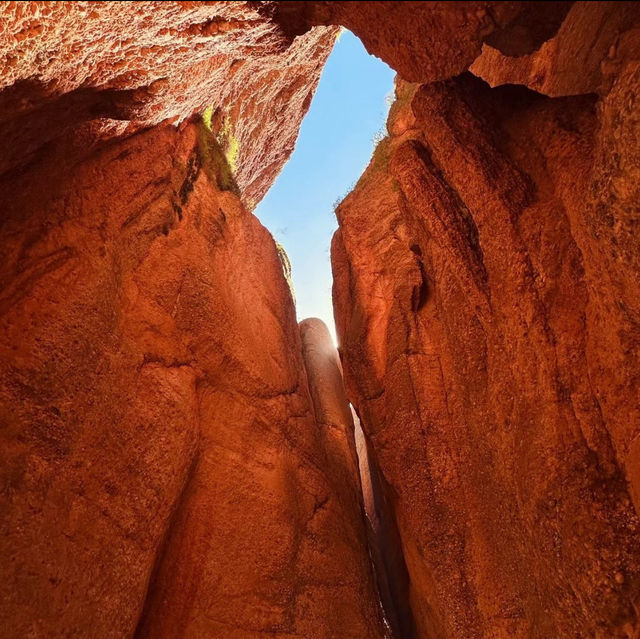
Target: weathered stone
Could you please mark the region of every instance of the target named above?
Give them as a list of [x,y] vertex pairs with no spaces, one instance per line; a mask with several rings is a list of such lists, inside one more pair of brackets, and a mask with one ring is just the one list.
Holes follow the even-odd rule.
[[428,82],[445,79],[465,71],[481,52],[483,42],[493,43],[500,51],[523,54],[532,51],[555,33],[570,6],[571,2],[486,2],[466,1],[456,2],[370,1],[325,2],[297,0],[277,2],[273,15],[290,35],[302,34],[315,25],[342,25],[358,35],[369,52],[379,57],[396,70],[404,80],[414,82]]
[[445,83],[419,86],[400,84],[389,127],[394,135],[380,143],[365,174],[337,210],[340,228],[333,241],[334,303],[349,399],[355,404],[391,496],[411,585],[410,598],[420,637],[629,637],[638,629],[634,605],[640,594],[640,571],[637,509],[638,357],[638,249],[631,232],[637,218],[635,169],[637,150],[637,63],[631,62],[599,107],[599,125],[593,96],[550,100],[518,86],[492,90],[469,74]]
[[377,464],[360,425],[360,420],[354,412],[355,435],[361,480],[363,501],[365,506],[370,553],[374,567],[381,600],[391,632],[393,637],[413,638],[417,635],[408,597],[409,587],[409,579],[391,503],[389,487],[385,485]]
[[[640,577],[640,359],[640,173],[640,48],[638,3],[436,2],[186,2],[140,3],[0,2],[0,255],[0,472],[2,479],[0,627],[6,637],[382,638],[386,632],[366,548],[367,533],[381,597],[396,637],[428,639],[630,639],[639,633]],[[365,533],[351,419],[327,329],[314,320],[299,326],[274,242],[245,206],[258,201],[286,161],[333,40],[340,23],[399,72],[388,131],[360,182],[337,210],[340,227],[333,240],[334,302],[348,397],[357,408],[365,434],[358,443],[368,528]]]
[[488,44],[483,45],[482,55],[471,65],[470,70],[493,86],[505,84],[521,84],[552,97],[574,95],[595,92],[609,92],[611,77],[620,70],[619,65],[627,63],[631,59],[640,59],[640,9],[637,2],[594,2],[580,1],[574,3],[556,35],[531,54],[511,58]]
[[44,145],[65,136],[77,139],[77,147],[93,146],[100,140],[127,135],[166,120],[178,123],[212,105],[212,127],[224,146],[245,203],[252,207],[263,197],[293,150],[300,123],[308,108],[322,68],[333,45],[336,28],[319,27],[294,40],[250,2],[133,2],[103,3],[34,1],[30,2],[0,2],[0,137],[3,145],[0,173],[30,161]]
[[1,231],[0,366],[2,505],[0,624],[5,637],[130,637],[184,637],[383,637],[375,590],[369,575],[363,524],[353,481],[339,486],[329,472],[342,464],[320,440],[307,385],[293,305],[273,239],[232,193],[218,188],[201,145],[214,142],[191,124],[178,129],[167,125],[129,138],[80,162],[51,153],[18,178],[0,182]]

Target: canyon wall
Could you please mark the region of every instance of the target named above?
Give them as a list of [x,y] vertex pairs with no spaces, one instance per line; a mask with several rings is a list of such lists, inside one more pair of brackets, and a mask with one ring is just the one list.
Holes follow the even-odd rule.
[[273,239],[231,191],[221,189],[201,147],[216,140],[201,124],[162,126],[118,142],[75,165],[54,153],[27,171],[2,182],[2,317],[1,361],[3,513],[0,552],[3,568],[0,621],[4,637],[127,637],[138,637],[383,636],[355,483],[336,484],[335,473],[345,464],[324,439],[325,426],[315,419],[292,300]]
[[[555,37],[534,53],[515,58],[487,45],[471,69],[497,88],[468,73],[437,83],[430,69],[413,85],[399,78],[388,122],[389,136],[378,145],[367,171],[338,208],[339,229],[333,240],[334,306],[348,397],[357,410],[369,443],[369,454],[384,478],[385,498],[391,503],[408,572],[410,602],[419,637],[631,638],[639,633],[640,559],[638,436],[640,429],[638,186],[640,40],[637,26],[640,12],[636,3],[575,3]],[[526,87],[556,96],[554,100]]]
[[[248,3],[2,3],[2,55],[0,203],[0,470],[2,478],[0,634],[8,639],[70,637],[194,637],[384,637],[385,631],[367,548],[351,421],[325,420],[322,400],[349,417],[334,349],[309,361],[309,377],[282,258],[271,236],[246,209],[263,195],[290,153],[337,29],[321,27],[294,39]],[[328,348],[317,335],[305,341],[305,351]]]
[[[405,638],[633,639],[640,633],[640,436],[640,253],[638,249],[640,36],[638,3],[593,2],[0,2],[0,447],[0,568],[0,634],[11,639],[68,637],[352,639]],[[280,255],[270,235],[248,211],[264,194],[289,156],[339,25],[349,28],[399,73],[386,139],[378,145],[367,171],[336,211],[340,227],[333,240],[334,302],[346,388],[326,328],[313,319],[298,326]],[[346,397],[356,407],[364,433],[356,445]]]
[[28,163],[43,147],[63,137],[72,139],[79,150],[167,121],[177,124],[211,106],[210,123],[228,156],[243,199],[251,208],[262,198],[293,150],[300,123],[307,109],[338,30],[321,26],[294,39],[269,14],[269,3],[235,2],[120,2],[117,6],[110,3],[24,1],[0,3],[0,138],[3,142],[0,172]]

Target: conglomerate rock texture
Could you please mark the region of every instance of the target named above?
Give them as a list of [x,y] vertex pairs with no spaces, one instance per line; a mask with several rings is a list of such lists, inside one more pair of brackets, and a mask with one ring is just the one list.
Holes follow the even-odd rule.
[[[12,639],[86,638],[381,639],[395,633],[394,639],[637,639],[640,628],[640,253],[638,245],[640,186],[640,7],[635,2],[0,2],[0,569],[0,635]],[[261,198],[290,154],[339,24],[348,28],[399,73],[386,138],[353,191],[336,210],[340,227],[333,241],[334,301],[345,385],[325,327],[315,319],[298,324],[276,244],[248,210]],[[363,425],[357,444],[344,389]]]
[[[443,82],[416,84],[398,81],[388,124],[390,136],[380,143],[365,174],[337,210],[340,228],[333,241],[334,304],[348,397],[357,409],[369,441],[369,455],[381,470],[393,508],[409,577],[409,595],[419,637],[567,637],[630,638],[640,632],[640,529],[637,514],[640,503],[640,360],[638,156],[640,138],[638,4],[625,3],[575,3],[554,40],[531,56],[547,74],[533,87],[564,97],[552,99],[516,85],[493,89],[469,73]],[[471,69],[509,84],[530,84],[522,58],[501,57],[502,65],[495,67],[485,51]],[[586,63],[578,69],[569,52],[579,50]]]
[[177,123],[213,105],[213,129],[232,158],[232,166],[245,203],[253,206],[266,192],[293,150],[301,120],[308,107],[324,64],[334,42],[335,28],[314,29],[294,40],[251,2],[29,2],[0,2],[0,137],[3,143],[0,172],[29,161],[46,144],[65,135],[77,137],[79,146],[92,145],[103,139],[126,135],[167,120]]

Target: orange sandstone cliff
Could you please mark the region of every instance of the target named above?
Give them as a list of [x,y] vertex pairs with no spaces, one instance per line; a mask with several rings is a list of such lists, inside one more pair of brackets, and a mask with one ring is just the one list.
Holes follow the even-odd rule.
[[[336,31],[323,27],[294,40],[248,3],[58,3],[2,3],[2,110],[0,370],[2,504],[0,630],[2,637],[383,637],[384,628],[367,547],[358,487],[344,454],[356,446],[348,426],[338,447],[313,408],[323,382],[307,376],[292,299],[273,238],[244,207],[263,194],[289,155]],[[344,393],[331,401],[348,414]]]
[[0,172],[29,161],[46,145],[66,135],[82,148],[107,138],[121,137],[168,120],[176,124],[211,106],[211,125],[228,155],[245,203],[252,207],[265,194],[293,149],[302,117],[308,108],[322,68],[333,44],[336,28],[313,29],[297,39],[290,36],[268,15],[271,3],[235,2],[0,2],[0,137],[3,143]]
[[[334,303],[348,396],[358,411],[373,456],[386,482],[408,572],[410,601],[419,637],[635,637],[640,627],[637,616],[640,582],[638,437],[640,430],[638,191],[639,107],[638,4],[627,3],[575,3],[554,39],[525,57],[511,57],[486,47],[471,69],[500,87],[493,89],[469,72],[443,82],[410,84],[399,79],[388,124],[389,136],[380,143],[365,174],[337,210],[340,228],[333,241]],[[560,97],[553,99],[530,90],[528,86]]]
[[[634,639],[640,631],[640,361],[639,140],[640,4],[633,2],[284,2],[0,2],[0,566],[0,633],[2,637],[310,639]],[[345,26],[399,73],[387,131],[363,176],[337,210],[339,228],[333,240],[334,300],[340,360],[321,321],[298,323],[279,253],[270,235],[251,213],[289,156],[339,26]],[[357,443],[348,400],[358,413]]]
[[3,572],[0,620],[5,637],[127,637],[147,637],[309,636],[382,636],[361,518],[348,483],[343,501],[333,478],[335,460],[320,435],[309,391],[291,297],[273,239],[231,191],[221,189],[204,161],[195,125],[188,124],[178,130],[165,125],[120,142],[70,167],[56,157],[1,185],[3,210],[2,378],[3,532],[0,548]]

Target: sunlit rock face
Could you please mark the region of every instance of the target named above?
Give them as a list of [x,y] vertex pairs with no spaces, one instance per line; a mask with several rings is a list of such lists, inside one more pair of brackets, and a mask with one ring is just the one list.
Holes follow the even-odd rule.
[[[293,303],[274,241],[246,207],[262,196],[290,153],[337,29],[322,27],[292,39],[264,12],[247,3],[2,3],[1,11],[0,174],[0,439],[2,486],[0,635],[12,637],[383,637],[384,626],[372,572],[356,475],[337,476],[354,447],[352,430],[343,432],[342,448],[333,446],[314,410]],[[210,106],[203,121],[192,116]]]
[[245,203],[252,208],[265,194],[293,149],[301,120],[309,105],[322,69],[334,41],[336,28],[321,27],[294,40],[268,15],[271,3],[233,2],[134,2],[106,3],[38,2],[0,2],[0,138],[3,145],[0,173],[31,161],[44,146],[63,137],[75,139],[80,150],[109,138],[122,137],[167,120],[178,123],[213,104],[212,127],[227,152]]
[[[639,108],[638,4],[576,3],[553,39],[532,54],[519,58],[485,51],[471,69],[494,84],[525,84],[559,97],[554,100],[519,86],[492,88],[470,73],[432,84],[398,83],[388,125],[390,136],[379,145],[365,174],[337,210],[340,227],[333,241],[334,302],[348,397],[356,406],[369,441],[369,453],[382,472],[393,507],[410,581],[410,602],[420,637],[633,637],[639,630],[636,609],[640,588],[638,509],[640,505],[639,429],[640,263],[637,232]],[[545,69],[541,80],[526,74],[532,67]],[[577,66],[572,52],[579,52],[585,63]]]
[[3,525],[0,555],[3,567],[1,620],[6,637],[130,637],[178,637],[333,636],[382,637],[379,607],[368,558],[359,495],[352,477],[338,483],[334,472],[344,462],[323,436],[327,427],[317,422],[309,391],[292,299],[272,237],[229,190],[222,190],[204,159],[196,125],[162,126],[124,140],[74,166],[55,154],[14,180],[1,182],[3,281],[1,358]]

